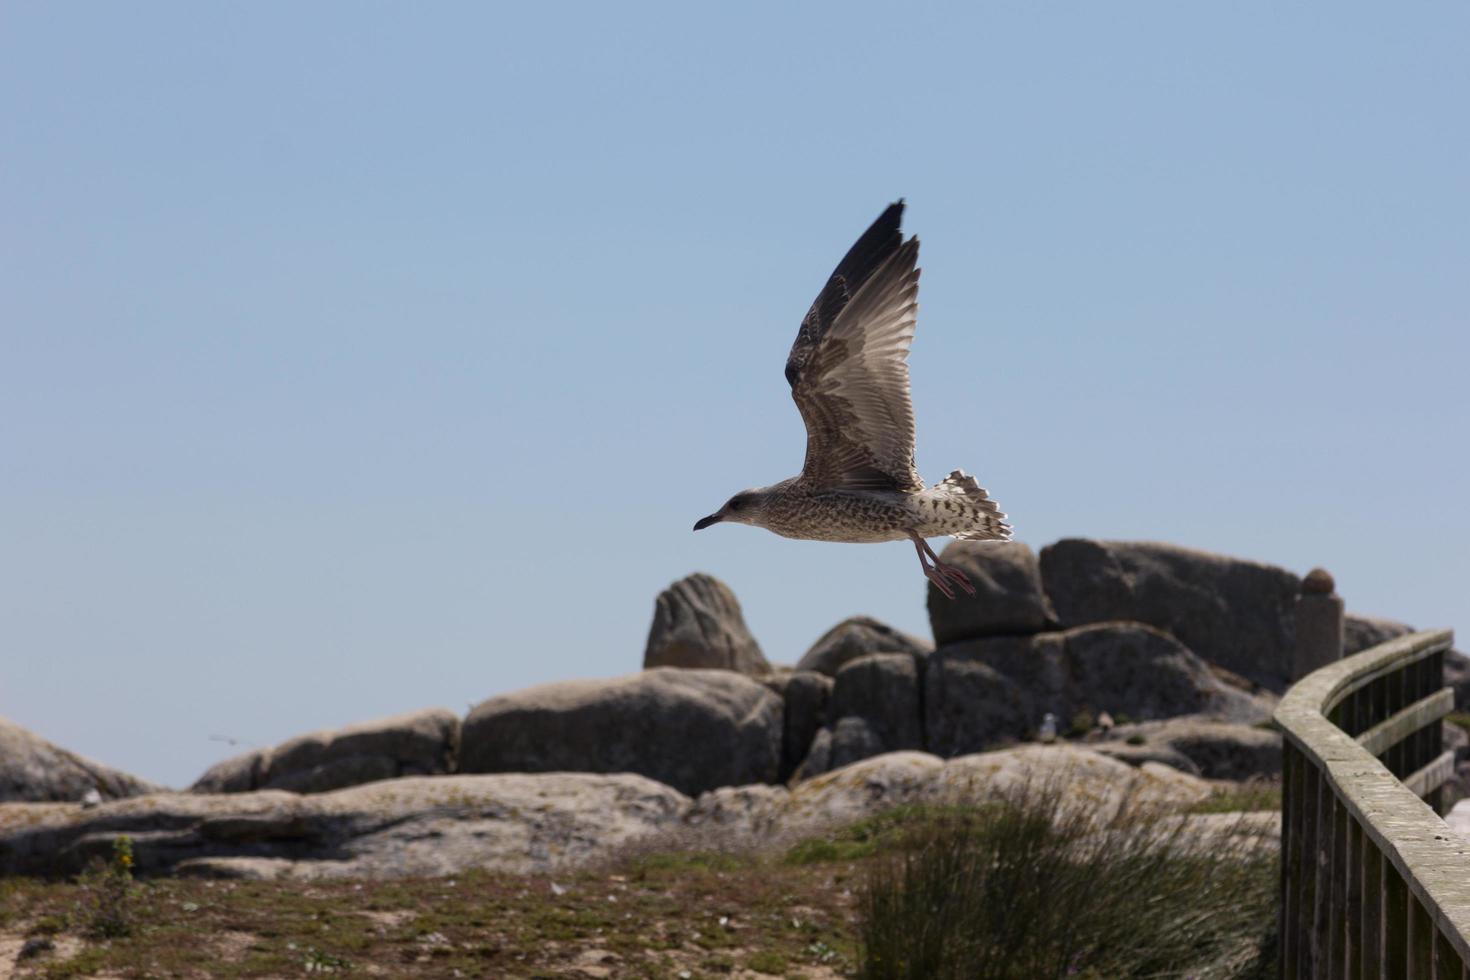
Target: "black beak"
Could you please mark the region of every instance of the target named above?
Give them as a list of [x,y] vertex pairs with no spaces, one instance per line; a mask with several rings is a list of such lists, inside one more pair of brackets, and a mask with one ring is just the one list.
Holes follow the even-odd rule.
[[693,531],[699,531],[721,521],[721,517],[718,513],[710,515],[699,520],[693,526]]

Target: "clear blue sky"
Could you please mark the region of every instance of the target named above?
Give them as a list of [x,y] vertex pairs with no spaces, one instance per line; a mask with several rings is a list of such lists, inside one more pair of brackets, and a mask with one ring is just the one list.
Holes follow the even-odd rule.
[[781,372],[798,320],[842,251],[890,199],[906,196],[925,271],[913,365],[920,470],[932,481],[958,466],[980,476],[1034,547],[1068,535],[1165,540],[1335,574],[1351,609],[1470,631],[1470,397],[1464,388],[1470,344],[1470,12],[1464,4],[726,4],[8,4],[0,21],[0,714],[104,762],[179,786],[236,749],[211,735],[267,745],[301,732],[438,703],[455,709],[532,683],[637,670],[655,593],[688,571],[707,570],[732,584],[770,658],[792,663],[828,625],[860,611],[926,634],[923,581],[910,546],[797,543],[746,527],[689,528],[735,490],[795,474],[805,439]]

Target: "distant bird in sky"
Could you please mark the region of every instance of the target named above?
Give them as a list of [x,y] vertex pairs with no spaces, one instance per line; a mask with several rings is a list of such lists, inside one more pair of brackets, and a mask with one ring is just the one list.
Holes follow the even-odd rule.
[[889,206],[842,258],[803,320],[784,370],[808,433],[803,472],[775,485],[738,492],[718,511],[694,523],[697,531],[723,521],[761,526],[789,538],[859,543],[911,539],[925,575],[946,597],[955,598],[954,585],[973,595],[975,589],[961,569],[941,562],[924,538],[946,534],[963,540],[1009,540],[1012,532],[986,490],[962,470],[955,470],[933,487],[926,488],[914,465],[915,432],[907,360],[917,320],[918,237],[904,241],[900,229],[904,201]]

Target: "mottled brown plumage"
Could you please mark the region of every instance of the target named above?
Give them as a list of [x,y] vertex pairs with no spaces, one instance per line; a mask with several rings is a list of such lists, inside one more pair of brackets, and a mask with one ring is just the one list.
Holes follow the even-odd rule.
[[808,433],[805,462],[799,476],[733,496],[721,510],[696,523],[695,531],[721,521],[748,523],[791,538],[865,543],[910,538],[927,577],[945,594],[953,597],[951,583],[974,592],[961,571],[940,562],[923,538],[940,534],[975,540],[1006,540],[1012,532],[994,503],[973,478],[958,470],[928,489],[914,466],[914,418],[910,397],[907,358],[917,319],[918,238],[904,241],[900,230],[903,201],[890,205],[843,257],[805,316],[784,370]]

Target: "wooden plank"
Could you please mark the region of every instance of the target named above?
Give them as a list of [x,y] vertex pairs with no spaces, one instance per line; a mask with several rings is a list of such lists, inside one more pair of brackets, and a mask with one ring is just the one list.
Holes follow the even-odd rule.
[[1454,702],[1454,691],[1450,688],[1444,688],[1427,697],[1415,702],[1357,736],[1356,740],[1370,755],[1381,756],[1387,749],[1423,728],[1437,722],[1453,710]]
[[1281,977],[1285,980],[1294,980],[1297,976],[1297,945],[1300,934],[1296,927],[1296,917],[1300,899],[1300,873],[1299,868],[1300,834],[1298,823],[1303,763],[1302,756],[1288,743],[1283,743],[1282,787],[1282,836],[1280,852],[1280,904],[1278,910],[1278,934],[1280,945]]
[[1422,768],[1411,774],[1402,781],[1404,786],[1421,798],[1426,796],[1454,777],[1455,752],[1448,749]]
[[1323,776],[1315,765],[1307,765],[1307,778],[1302,786],[1301,801],[1301,859],[1297,866],[1301,879],[1301,905],[1297,913],[1297,933],[1300,938],[1297,948],[1297,973],[1304,978],[1317,976],[1316,964],[1313,960],[1313,943],[1311,939],[1311,924],[1317,908],[1317,803]]
[[1345,929],[1344,954],[1344,966],[1339,974],[1351,980],[1364,980],[1361,968],[1363,887],[1364,881],[1363,834],[1356,821],[1347,816],[1345,806],[1343,812],[1347,822],[1347,851],[1345,865],[1347,890],[1343,918]]
[[1396,870],[1387,863],[1384,868],[1385,887],[1384,894],[1384,971],[1382,977],[1407,977],[1408,949],[1408,925],[1410,897],[1406,885]]
[[1445,980],[1458,980],[1464,967],[1448,938],[1436,929],[1434,949],[1434,974],[1436,978],[1445,978]]
[[1410,895],[1408,902],[1409,906],[1408,927],[1408,956],[1406,977],[1433,980],[1433,951],[1436,931],[1430,913]]
[[[1433,649],[1433,639],[1442,634],[1453,634],[1448,630],[1437,630],[1405,635],[1329,665],[1316,672],[1340,670],[1348,664],[1355,661],[1354,668],[1345,672],[1346,677],[1342,684],[1333,688],[1328,699],[1321,702],[1322,714],[1326,715],[1350,694],[1371,684],[1380,678],[1399,673],[1442,650]],[[1399,704],[1405,700],[1400,694]]]
[[1313,814],[1315,825],[1313,832],[1314,851],[1313,855],[1314,905],[1310,942],[1312,950],[1312,976],[1330,976],[1330,922],[1332,915],[1331,863],[1334,796],[1328,781],[1319,774],[1316,781],[1317,801]]
[[1374,980],[1387,975],[1383,957],[1384,858],[1367,836],[1363,834],[1363,881],[1361,969],[1362,980]]
[[1347,910],[1348,825],[1351,821],[1345,808],[1333,797],[1330,815],[1332,835],[1329,862],[1330,889],[1328,929],[1328,975],[1335,978],[1343,976],[1346,968],[1345,958]]

